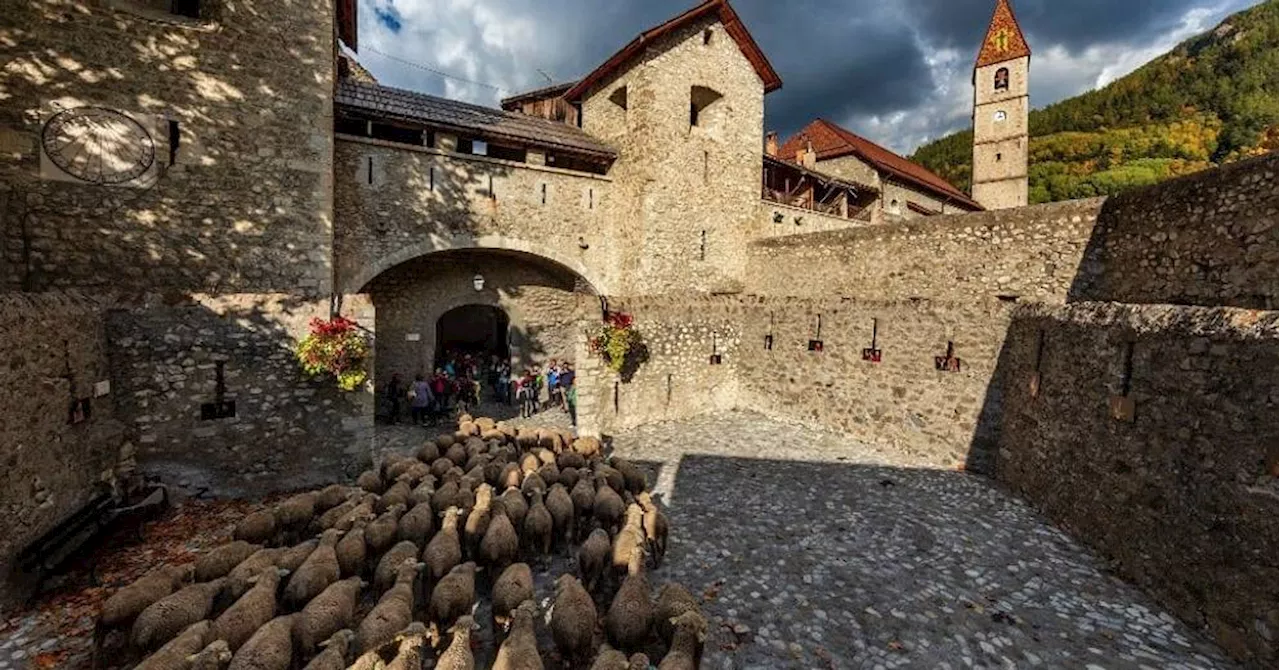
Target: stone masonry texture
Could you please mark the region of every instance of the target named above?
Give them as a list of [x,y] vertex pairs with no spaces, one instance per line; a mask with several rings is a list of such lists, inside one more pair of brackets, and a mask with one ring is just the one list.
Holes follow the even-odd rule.
[[[46,293],[42,294],[0,294],[0,342],[5,343],[0,372],[0,460],[0,585],[0,602],[15,599],[28,591],[32,581],[12,576],[16,554],[98,494],[113,491],[118,467],[127,467],[132,458],[132,445],[127,444],[113,401],[120,391],[112,387],[103,395],[95,394],[95,384],[109,380],[109,365],[102,304],[77,294]],[[86,421],[71,424],[71,401],[88,400],[90,407]]]
[[[1277,313],[1225,308],[1185,308],[1087,303],[1062,307],[1030,306],[1016,309],[1000,362],[1005,391],[996,475],[1002,482],[1104,555],[1117,573],[1139,585],[1181,618],[1207,628],[1232,655],[1266,668],[1276,665],[1277,605],[1277,547],[1275,470],[1277,459]],[[1124,393],[1133,399],[1133,420],[1116,420],[1109,410],[1109,399]],[[1033,395],[1031,382],[1038,374],[1038,393]],[[1126,347],[1133,352],[1126,370]]]

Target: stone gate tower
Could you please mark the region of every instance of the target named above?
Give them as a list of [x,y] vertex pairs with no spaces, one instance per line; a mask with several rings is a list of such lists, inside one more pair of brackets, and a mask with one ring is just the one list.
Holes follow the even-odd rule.
[[1028,79],[1031,52],[1007,0],[997,0],[995,10],[976,60],[973,82],[974,88],[972,198],[988,209],[999,209],[1028,205],[1028,120],[1029,108]]

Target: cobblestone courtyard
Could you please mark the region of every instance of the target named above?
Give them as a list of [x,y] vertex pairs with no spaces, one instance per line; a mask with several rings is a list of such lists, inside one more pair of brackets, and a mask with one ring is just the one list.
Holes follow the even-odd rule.
[[673,579],[710,598],[703,606],[717,628],[708,642],[703,668],[995,668],[1018,667],[1097,668],[1236,668],[1215,646],[1168,614],[1135,589],[1101,572],[1098,560],[1023,504],[980,478],[960,472],[920,469],[844,437],[781,424],[752,414],[736,412],[678,423],[649,426],[617,437],[616,452],[651,464],[668,505],[674,529],[667,561],[653,578],[654,587]]
[[[615,436],[614,451],[644,464],[669,510],[673,532],[665,564],[650,576],[655,593],[663,581],[679,581],[701,598],[712,627],[702,667],[711,670],[785,668],[1235,668],[1212,643],[1173,618],[1135,589],[1103,573],[1097,559],[1018,500],[967,473],[924,468],[845,437],[780,423],[749,413],[733,412],[680,422],[647,426]],[[46,603],[41,612],[16,616],[0,635],[0,668],[86,667],[88,613],[67,617]],[[436,431],[401,425],[379,429],[380,449],[408,450]],[[186,551],[214,545],[230,531],[225,520],[185,540]],[[568,417],[553,410],[519,423],[565,425]],[[60,652],[56,666],[36,665],[31,659]],[[78,594],[65,592],[52,597],[75,603]],[[540,598],[552,577],[539,575]]]

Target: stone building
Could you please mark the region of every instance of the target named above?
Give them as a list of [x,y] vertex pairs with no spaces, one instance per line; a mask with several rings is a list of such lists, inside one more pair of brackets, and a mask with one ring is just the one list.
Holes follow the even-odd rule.
[[[810,125],[807,142],[766,152],[763,97],[783,83],[728,1],[708,0],[639,36],[582,79],[487,108],[380,85],[358,66],[354,0],[191,0],[39,0],[4,3],[0,18],[0,306],[0,454],[8,466],[0,477],[0,571],[26,544],[138,470],[189,493],[256,495],[331,481],[363,469],[373,444],[375,393],[391,374],[426,371],[446,346],[472,347],[527,363],[570,357],[579,364],[580,431],[606,434],[648,422],[742,407],[843,432],[857,439],[998,479],[1115,561],[1119,571],[1259,668],[1275,661],[1275,453],[1277,417],[1275,377],[1240,373],[1277,366],[1277,159],[1268,157],[1112,198],[1014,208],[980,190],[972,200],[902,159],[823,120]],[[351,317],[373,338],[372,383],[350,394],[301,374],[292,351],[313,317]],[[630,312],[649,357],[627,380],[605,368],[586,346],[605,309]],[[974,74],[979,87],[1009,66],[1009,95],[1025,88],[1025,57],[1004,52]],[[992,94],[982,105],[1026,104]],[[991,181],[1018,187],[1016,170]]]
[[1031,52],[1008,0],[997,0],[995,10],[976,59],[973,78],[974,94],[973,123],[974,139],[972,181],[973,198],[990,210],[1026,206],[1028,202],[1029,106],[1029,73]]

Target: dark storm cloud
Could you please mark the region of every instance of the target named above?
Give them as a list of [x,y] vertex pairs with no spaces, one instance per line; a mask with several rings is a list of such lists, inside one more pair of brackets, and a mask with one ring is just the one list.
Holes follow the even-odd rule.
[[[968,123],[969,76],[975,56],[996,0],[735,0],[734,6],[783,79],[784,88],[767,96],[767,127],[789,134],[816,117],[825,117],[906,153],[920,142]],[[366,63],[388,83],[493,105],[502,95],[582,76],[640,33],[691,7],[694,0],[610,0],[361,0],[363,43],[396,56],[499,87],[500,91],[443,78],[372,55]],[[1190,29],[1204,29],[1250,0],[1014,0],[1013,5],[1033,50],[1032,104],[1040,106],[1086,90],[1132,69]],[[1189,15],[1198,20],[1188,29]]]

